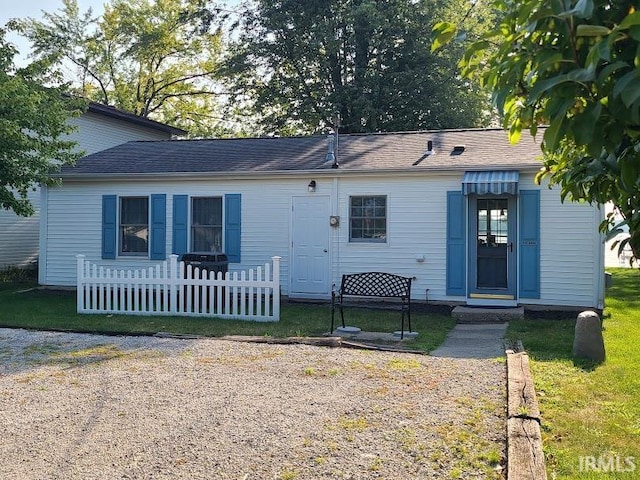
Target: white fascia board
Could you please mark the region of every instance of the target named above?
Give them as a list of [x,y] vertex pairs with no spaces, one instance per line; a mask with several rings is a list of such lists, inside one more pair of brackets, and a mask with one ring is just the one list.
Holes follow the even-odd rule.
[[[57,175],[64,181],[84,182],[107,181],[114,181],[133,182],[143,180],[152,181],[181,180],[226,179],[259,179],[285,177],[292,178],[313,176],[324,177],[345,177],[349,176],[370,177],[395,175],[400,176],[436,175],[440,176],[453,175],[469,170],[482,170],[476,165],[456,167],[456,169],[446,168],[416,168],[361,170],[337,169],[282,171],[260,172],[172,172],[160,173],[78,174]],[[505,165],[498,164],[485,167],[490,170],[507,169],[518,170],[522,173],[530,173],[539,171],[538,167],[528,165],[517,167],[512,164]]]

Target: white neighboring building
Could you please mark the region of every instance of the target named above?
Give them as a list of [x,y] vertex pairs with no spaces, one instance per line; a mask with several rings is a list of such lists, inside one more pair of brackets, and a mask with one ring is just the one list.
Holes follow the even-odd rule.
[[[628,226],[624,225],[622,228],[623,232],[610,239],[605,242],[605,266],[609,268],[612,267],[630,267],[630,259],[632,255],[632,251],[630,246],[626,245],[623,251],[618,256],[618,244],[612,249],[614,242],[625,239],[625,238],[629,237],[628,230]],[[613,205],[609,203],[605,207],[605,213],[607,214],[613,210]],[[622,221],[622,217],[616,216],[616,221]]]
[[[68,137],[78,143],[77,149],[83,151],[88,155],[133,140],[166,140],[178,135],[185,135],[185,131],[104,105],[91,102],[87,111],[79,117],[70,119],[69,123],[78,128]],[[0,270],[12,266],[24,266],[38,260],[39,234],[40,189],[38,188],[28,195],[35,209],[35,214],[30,217],[22,217],[0,208]]]
[[558,190],[534,184],[534,177],[540,168],[538,144],[526,136],[516,145],[510,145],[505,132],[496,128],[440,131],[341,135],[335,164],[327,137],[257,138],[126,143],[81,159],[76,166],[62,169],[63,185],[44,191],[39,284],[68,287],[76,284],[76,254],[84,254],[89,261],[120,268],[152,266],[171,255],[194,251],[223,251],[228,255],[230,272],[261,266],[274,255],[281,256],[281,292],[292,297],[327,299],[343,274],[376,270],[412,277],[412,299],[476,305],[510,306],[515,305],[602,308],[604,296],[604,262],[602,237],[597,231],[604,214],[598,207],[580,203],[561,203]]

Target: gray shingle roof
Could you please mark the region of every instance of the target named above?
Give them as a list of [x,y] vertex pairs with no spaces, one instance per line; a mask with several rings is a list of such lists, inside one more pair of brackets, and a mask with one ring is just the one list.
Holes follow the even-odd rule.
[[[175,174],[300,172],[315,170],[331,170],[331,164],[325,161],[328,143],[327,136],[305,137],[151,141],[131,142],[84,157],[73,167],[63,167],[62,177],[101,175],[116,175]],[[510,145],[506,133],[501,129],[469,129],[463,130],[340,135],[338,151],[339,172],[396,170],[403,171],[437,170],[536,169],[541,167],[539,144],[528,135],[523,135],[519,144]],[[428,141],[432,141],[434,154],[425,157]],[[455,145],[465,145],[461,154],[452,154]]]

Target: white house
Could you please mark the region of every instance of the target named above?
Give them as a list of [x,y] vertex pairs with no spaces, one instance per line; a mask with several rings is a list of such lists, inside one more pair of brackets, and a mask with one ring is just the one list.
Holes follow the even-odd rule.
[[[164,140],[187,133],[182,130],[128,113],[102,104],[91,102],[86,112],[77,118],[70,119],[69,123],[78,128],[68,137],[76,142],[78,150],[90,154],[133,140]],[[32,217],[22,217],[6,210],[0,209],[0,270],[9,266],[25,266],[38,258],[38,236],[39,226],[40,190],[36,189],[28,195],[36,211]]]
[[168,254],[192,251],[225,251],[229,256],[231,272],[262,265],[275,255],[282,256],[281,292],[293,298],[327,298],[344,273],[382,271],[413,277],[413,299],[468,304],[556,306],[598,308],[603,306],[603,243],[597,228],[603,215],[599,208],[584,204],[560,202],[558,191],[534,184],[534,175],[540,169],[539,146],[529,137],[511,146],[504,131],[496,129],[459,130],[351,135],[340,135],[336,152],[332,137],[265,138],[131,142],[86,157],[62,172],[63,186],[43,190],[39,283],[54,286],[75,286],[77,253],[106,266],[148,266],[166,258]]

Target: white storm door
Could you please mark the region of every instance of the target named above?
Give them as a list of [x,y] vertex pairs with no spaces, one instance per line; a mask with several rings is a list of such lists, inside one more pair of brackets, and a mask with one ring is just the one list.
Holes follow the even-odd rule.
[[292,210],[292,267],[291,290],[292,294],[307,294],[317,296],[330,294],[330,284],[329,228],[330,205],[328,196],[314,196],[293,197]]

